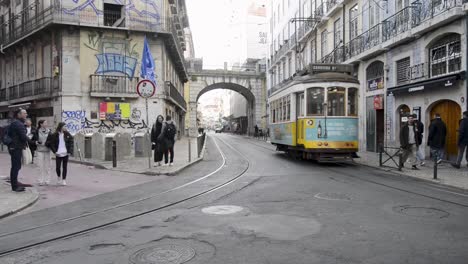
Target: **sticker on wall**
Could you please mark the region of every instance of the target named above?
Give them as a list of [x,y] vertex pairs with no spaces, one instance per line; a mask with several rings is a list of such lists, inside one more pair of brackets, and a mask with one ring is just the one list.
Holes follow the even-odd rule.
[[99,106],[99,119],[102,120],[126,120],[130,119],[131,114],[130,105],[129,103],[119,103],[105,102],[101,102]]

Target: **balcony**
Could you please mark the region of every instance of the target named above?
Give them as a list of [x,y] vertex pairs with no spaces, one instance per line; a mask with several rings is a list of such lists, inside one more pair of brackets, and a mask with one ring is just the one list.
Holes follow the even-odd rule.
[[38,79],[24,82],[20,84],[11,86],[6,89],[2,89],[0,92],[0,102],[5,102],[7,101],[13,103],[21,101],[34,100],[38,99],[47,98],[51,96],[53,92],[59,90],[59,78],[45,77]]
[[343,63],[345,59],[345,48],[344,46],[341,46],[337,47],[330,53],[323,57],[322,56],[321,62],[324,63],[328,64]]
[[409,6],[405,8],[384,20],[379,24],[373,27],[350,41],[346,45],[346,62],[348,63],[369,58],[383,52],[388,49],[393,47],[413,40],[414,38],[461,17],[464,16],[462,0],[432,0],[424,1],[420,0],[414,2]]
[[171,101],[179,106],[184,111],[186,111],[187,107],[187,104],[184,98],[177,89],[172,82],[168,81],[165,82],[166,85],[165,86],[166,94]]
[[93,97],[107,97],[130,98],[138,98],[138,94],[136,93],[136,89],[139,79],[135,77],[133,78],[129,78],[125,76],[98,75],[90,75],[91,80],[90,95]]

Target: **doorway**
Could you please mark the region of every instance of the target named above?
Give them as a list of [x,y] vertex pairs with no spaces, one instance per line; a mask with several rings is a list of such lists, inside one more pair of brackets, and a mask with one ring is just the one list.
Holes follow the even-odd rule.
[[435,104],[432,108],[430,112],[430,118],[432,119],[436,113],[439,113],[447,128],[446,146],[445,147],[446,155],[446,159],[451,160],[455,160],[458,152],[457,143],[459,123],[461,116],[461,110],[460,106],[456,103],[452,101],[448,100],[444,100]]

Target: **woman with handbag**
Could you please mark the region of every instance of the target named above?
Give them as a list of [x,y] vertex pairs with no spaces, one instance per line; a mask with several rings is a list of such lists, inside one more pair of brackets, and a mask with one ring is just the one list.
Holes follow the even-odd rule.
[[159,139],[159,137],[162,131],[162,128],[164,120],[163,116],[159,115],[156,120],[155,124],[154,124],[152,129],[151,134],[152,147],[154,151],[154,158],[155,166],[161,166],[161,162],[163,158],[164,148],[164,141]]
[[[66,186],[66,182],[68,162],[69,157],[73,152],[73,137],[67,130],[64,122],[60,122],[57,127],[56,132],[50,135],[47,141],[47,145],[56,156],[56,171],[58,179],[57,180],[57,185],[61,185]],[[61,168],[63,169],[61,172]]]
[[34,142],[37,147],[36,154],[37,152],[37,163],[40,169],[40,173],[38,176],[38,183],[40,186],[45,185],[49,185],[50,181],[51,156],[49,147],[46,145],[48,137],[49,137],[50,131],[47,127],[47,121],[43,120],[39,120],[37,128],[33,137]]

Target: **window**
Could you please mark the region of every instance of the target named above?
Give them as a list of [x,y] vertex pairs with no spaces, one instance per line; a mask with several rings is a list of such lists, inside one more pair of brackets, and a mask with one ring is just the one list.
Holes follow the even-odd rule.
[[342,42],[341,31],[341,20],[339,17],[334,23],[334,48],[336,48],[340,46]]
[[296,97],[298,98],[297,107],[297,114],[299,117],[303,117],[305,115],[304,106],[305,101],[304,94],[305,93],[301,93]]
[[349,20],[350,20],[349,24],[350,30],[349,28],[350,39],[354,39],[357,36],[358,32],[358,5],[354,5],[349,11]]
[[286,66],[286,61],[283,61],[283,67],[284,77],[282,78],[286,79],[288,78],[290,73],[286,71],[288,70]]
[[105,26],[118,27],[124,26],[124,18],[122,15],[122,10],[123,6],[121,5],[110,4],[104,3],[104,24]]
[[369,1],[369,28],[371,28],[376,25],[380,22],[380,7],[373,1]]
[[316,88],[311,88],[307,89],[307,115],[323,115],[324,92],[324,88],[314,87]]
[[409,6],[409,0],[396,0],[396,5],[397,11],[399,11]]
[[356,88],[348,88],[348,116],[357,116],[358,114],[358,89]]
[[291,100],[290,96],[287,96],[286,109],[286,120],[289,121],[291,120]]
[[437,76],[453,72],[461,71],[461,48],[460,35],[456,34],[453,34],[443,38],[433,45],[430,49],[430,69],[431,77]]
[[368,66],[366,70],[367,90],[370,91],[384,88],[384,63],[380,61],[375,61]]
[[278,121],[281,122],[283,121],[283,102],[280,98],[279,103],[279,111],[278,109],[279,114]]
[[292,59],[290,55],[288,58],[288,72],[289,76],[292,76],[293,75],[292,70]]
[[314,38],[310,43],[310,55],[311,63],[315,63],[316,61],[316,41]]
[[397,78],[397,85],[402,84],[403,84],[409,81],[408,71],[410,66],[410,57],[406,57],[406,58],[400,60],[396,62]]
[[339,87],[329,87],[328,89],[327,87],[328,95],[327,94],[328,101],[327,99],[328,105],[328,115],[331,116],[344,116],[345,114],[345,88]]
[[321,54],[322,58],[326,56],[328,52],[327,51],[327,42],[328,32],[329,31],[325,30],[321,33]]

